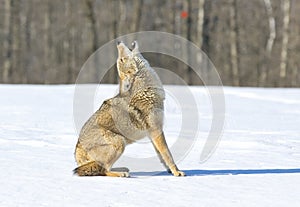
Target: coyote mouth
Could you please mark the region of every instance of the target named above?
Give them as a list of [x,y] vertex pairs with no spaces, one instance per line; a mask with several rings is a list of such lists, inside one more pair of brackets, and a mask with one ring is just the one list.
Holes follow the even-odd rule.
[[118,41],[117,44],[118,54],[118,58],[127,57],[131,55],[131,51],[122,41]]

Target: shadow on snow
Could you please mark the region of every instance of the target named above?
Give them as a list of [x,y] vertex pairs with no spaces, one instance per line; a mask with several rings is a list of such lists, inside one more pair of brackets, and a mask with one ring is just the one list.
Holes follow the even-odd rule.
[[[285,174],[300,173],[300,168],[296,168],[294,169],[244,169],[214,170],[183,170],[186,174],[188,176],[198,176],[217,175],[250,175],[269,174]],[[131,174],[134,176],[164,176],[171,175],[170,173],[166,172],[161,172],[157,171],[155,172],[132,172]]]

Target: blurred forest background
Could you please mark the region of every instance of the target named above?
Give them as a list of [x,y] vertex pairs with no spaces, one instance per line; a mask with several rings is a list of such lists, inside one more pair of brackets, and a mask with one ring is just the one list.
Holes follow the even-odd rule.
[[[207,54],[217,68],[224,85],[241,86],[276,87],[300,87],[300,0],[294,0],[135,0],[129,1],[119,0],[0,0],[0,83],[48,84],[67,83],[74,83],[83,64],[92,53],[104,44],[122,35],[135,32],[151,30],[167,32],[182,36],[193,42]],[[184,69],[181,62],[168,60],[168,65],[175,73],[182,74],[190,84],[199,84],[188,76],[192,75],[188,69]],[[117,74],[115,68],[109,71],[103,82],[108,83],[117,83]],[[162,61],[154,65],[162,65],[170,57],[152,58],[150,53],[148,61],[152,64],[156,61]]]

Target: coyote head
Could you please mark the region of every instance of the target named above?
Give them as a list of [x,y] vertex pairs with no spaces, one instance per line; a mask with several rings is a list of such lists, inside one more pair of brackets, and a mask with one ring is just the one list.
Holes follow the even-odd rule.
[[133,58],[133,52],[122,42],[118,42],[117,49],[118,47],[118,56],[117,63],[118,73],[121,80],[127,79],[128,77],[132,76],[137,72],[137,68],[135,62]]
[[121,93],[123,93],[129,90],[132,83],[137,73],[149,63],[142,57],[142,56],[139,51],[137,40],[132,43],[132,49],[130,49],[122,42],[118,42],[117,44],[118,52],[118,56],[117,63],[118,73],[120,80]]
[[117,66],[119,75],[122,80],[125,76],[131,76],[137,73],[139,69],[147,64],[147,62],[142,56],[139,51],[139,49],[137,41],[132,42],[132,49],[130,49],[122,42],[118,42],[117,49],[118,47],[118,53]]

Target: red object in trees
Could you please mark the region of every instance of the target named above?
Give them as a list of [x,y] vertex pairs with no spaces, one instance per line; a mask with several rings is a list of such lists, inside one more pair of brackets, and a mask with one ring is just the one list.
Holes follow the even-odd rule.
[[186,11],[182,11],[181,14],[181,18],[187,18],[188,16],[188,12]]

